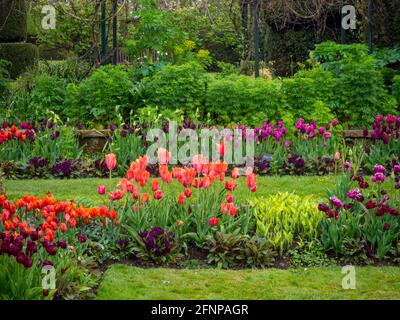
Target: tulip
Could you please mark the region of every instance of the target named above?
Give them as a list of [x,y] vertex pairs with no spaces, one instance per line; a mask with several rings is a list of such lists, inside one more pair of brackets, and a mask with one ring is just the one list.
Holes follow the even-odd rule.
[[184,190],[185,197],[186,196],[188,198],[190,198],[192,194],[192,190],[187,188]]
[[236,189],[237,185],[237,184],[233,179],[230,179],[226,180],[225,186],[226,190],[230,191],[234,191]]
[[213,217],[209,219],[209,223],[211,227],[215,227],[217,226],[219,221],[218,222],[218,218],[214,217]]
[[122,191],[118,190],[113,191],[115,192],[110,192],[109,194],[109,198],[114,201],[117,201],[123,198],[124,195]]
[[180,193],[178,197],[178,201],[182,206],[185,202],[186,198],[184,193]]
[[202,173],[204,165],[205,165],[205,160],[203,155],[201,154],[193,156],[192,161],[192,165],[196,172],[198,173]]
[[154,192],[158,190],[160,185],[160,183],[157,179],[153,179],[152,182],[152,191]]
[[63,222],[60,226],[60,231],[64,233],[66,232],[67,228],[66,224],[64,223]]
[[335,161],[339,161],[341,159],[341,155],[339,151],[337,151],[334,155],[334,159]]
[[337,208],[337,209],[341,209],[339,208],[343,207],[344,204],[339,198],[335,197],[331,197],[330,200],[333,206]]
[[113,171],[115,169],[116,165],[116,158],[115,154],[107,154],[105,157],[105,159],[106,165],[109,171]]
[[253,173],[249,174],[246,178],[246,183],[251,192],[256,192],[256,175]]
[[225,140],[222,140],[220,144],[217,144],[218,152],[220,156],[224,156],[226,152],[227,148],[227,142],[226,144]]
[[163,148],[159,148],[157,152],[159,161],[161,165],[167,165],[169,162],[171,154],[170,152]]
[[374,168],[374,173],[384,173],[386,169],[385,168],[384,166],[380,165],[375,165]]
[[227,194],[226,196],[226,200],[228,203],[232,203],[234,199],[233,195],[231,194]]
[[154,199],[159,200],[161,200],[163,197],[163,192],[160,190],[156,190],[154,193]]
[[141,204],[145,204],[149,202],[149,197],[150,197],[148,193],[143,193],[142,195],[141,193],[140,200]]
[[228,206],[228,211],[230,216],[235,217],[236,215],[237,209],[234,205],[233,203],[229,203]]
[[234,168],[232,171],[232,178],[235,179],[239,178],[240,176],[239,170],[238,168]]
[[106,186],[102,185],[99,185],[98,188],[98,194],[100,195],[104,195],[106,192]]

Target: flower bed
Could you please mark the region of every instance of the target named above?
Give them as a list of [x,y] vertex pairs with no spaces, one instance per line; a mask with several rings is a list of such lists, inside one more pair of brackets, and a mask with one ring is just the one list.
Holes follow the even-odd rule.
[[[257,191],[257,176],[250,170],[241,178],[237,168],[228,173],[228,166],[221,161],[206,163],[200,155],[193,158],[191,165],[184,167],[169,167],[170,153],[164,149],[158,149],[159,164],[157,168],[160,178],[152,178],[148,169],[148,160],[146,156],[141,157],[131,164],[116,188],[109,189],[109,184],[100,185],[97,191],[104,207],[92,207],[73,202],[59,202],[49,194],[45,198],[27,197],[11,202],[4,196],[0,197],[0,262],[9,275],[18,275],[26,279],[19,282],[8,281],[11,286],[17,286],[22,298],[50,298],[55,295],[62,298],[90,296],[90,292],[79,290],[82,286],[90,288],[96,285],[96,278],[88,271],[91,263],[100,264],[126,260],[142,266],[168,266],[184,267],[194,263],[222,268],[250,268],[326,265],[341,261],[366,264],[384,261],[394,264],[400,256],[399,237],[400,233],[399,202],[400,165],[394,162],[392,172],[381,166],[374,166],[374,175],[371,180],[355,174],[354,164],[346,163],[347,173],[330,194],[329,203],[318,205],[314,198],[282,193],[255,200],[250,203],[237,201],[235,194],[238,184],[246,183],[249,194]],[[57,290],[39,290],[39,275],[43,266],[54,266],[57,274]],[[117,170],[117,157],[109,153],[104,160],[109,174]],[[394,177],[395,185],[394,190],[382,190],[382,181]],[[174,182],[181,187],[174,193],[167,187]],[[8,295],[16,288],[7,286]]]
[[[301,119],[292,127],[287,127],[281,122],[274,124],[266,122],[254,129],[252,137],[255,141],[255,172],[260,175],[270,174],[279,175],[322,175],[342,172],[344,162],[348,160],[355,164],[362,173],[371,174],[375,163],[381,163],[390,168],[393,161],[399,161],[400,148],[399,139],[400,118],[393,116],[377,116],[371,131],[364,130],[363,136],[371,140],[360,140],[353,144],[344,144],[343,132],[336,120],[328,124],[320,125],[314,122],[306,123]],[[103,177],[107,175],[102,154],[84,153],[78,142],[76,131],[69,127],[64,127],[58,130],[52,122],[42,122],[37,129],[32,125],[23,123],[19,126],[11,125],[5,122],[0,130],[0,152],[2,156],[0,160],[0,169],[7,178],[15,179],[22,178],[45,178],[49,177],[64,178],[89,177]],[[148,125],[144,124],[125,125],[118,129],[114,125],[105,133],[108,137],[102,151],[116,153],[119,163],[117,175],[122,176],[132,162],[145,152]],[[199,130],[201,128],[186,120],[181,127]],[[245,133],[246,127],[240,125],[238,129],[243,131],[243,140],[246,140]],[[167,122],[161,127],[166,134],[169,129]],[[152,174],[158,174],[156,170],[149,169]],[[233,169],[233,164],[229,169]]]

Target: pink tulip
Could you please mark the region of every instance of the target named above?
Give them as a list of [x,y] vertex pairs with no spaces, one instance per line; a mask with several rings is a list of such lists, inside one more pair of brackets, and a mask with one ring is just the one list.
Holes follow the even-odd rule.
[[193,156],[192,160],[192,164],[193,168],[198,172],[196,173],[200,173],[204,170],[203,169],[205,162],[204,156],[202,154],[198,154],[198,155]]
[[169,162],[171,154],[170,152],[163,148],[159,148],[157,154],[158,152],[158,158],[161,165],[167,165]]
[[106,192],[106,186],[102,185],[99,185],[98,188],[98,194],[100,195],[104,195]]
[[107,154],[105,157],[105,159],[106,165],[109,171],[113,171],[115,169],[116,165],[116,158],[115,154]]

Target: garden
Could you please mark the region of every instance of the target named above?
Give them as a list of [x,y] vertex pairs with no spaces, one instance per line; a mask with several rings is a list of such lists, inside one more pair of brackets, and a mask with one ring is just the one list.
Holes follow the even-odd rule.
[[[356,30],[340,30],[340,1],[311,1],[307,10],[296,1],[284,5],[279,1],[156,1],[147,0],[53,1],[0,1],[0,300],[161,300],[400,299],[400,41],[396,18],[400,11],[400,2],[380,1],[385,10],[366,10],[368,0],[355,3],[353,8],[358,11]],[[369,27],[370,20],[386,24],[382,29]]]

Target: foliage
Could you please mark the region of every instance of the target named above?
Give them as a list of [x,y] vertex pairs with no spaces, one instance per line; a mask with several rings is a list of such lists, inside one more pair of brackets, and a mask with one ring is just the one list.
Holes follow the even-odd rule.
[[224,269],[237,267],[244,265],[251,268],[262,268],[270,266],[274,260],[274,254],[266,240],[258,237],[251,237],[248,235],[224,233],[218,231],[208,238],[204,248],[208,253],[207,257],[208,263]]
[[20,41],[25,39],[27,32],[27,5],[26,0],[5,0],[0,3],[0,22],[1,26],[0,31],[0,42]]
[[67,94],[66,89],[67,83],[65,79],[63,78],[43,74],[33,78],[33,87],[29,97],[29,103],[28,107],[31,115],[38,121],[44,119],[54,118],[55,115],[65,121],[67,120],[66,113],[66,107],[64,103]]
[[279,251],[281,254],[292,245],[296,238],[306,241],[315,239],[318,235],[318,231],[322,216],[316,208],[316,203],[312,197],[301,197],[294,194],[284,193],[279,194],[262,199],[257,199],[252,202],[255,211],[254,213],[257,220],[257,236],[265,237],[275,250]]
[[81,56],[89,56],[99,45],[99,33],[97,28],[100,17],[97,17],[99,11],[97,5],[92,1],[85,0],[75,1],[72,6],[68,3],[61,1],[56,1],[52,4],[56,10],[56,28],[47,30],[41,27],[43,17],[42,10],[43,6],[49,3],[45,0],[38,0],[31,4],[29,15],[28,24],[30,28],[30,33],[35,35],[41,48],[48,48],[60,52]]
[[9,66],[9,62],[5,60],[0,60],[0,104],[2,103],[4,95],[6,94],[7,85],[9,76],[9,72],[7,70]]
[[148,0],[141,0],[139,8],[137,12],[138,22],[130,33],[130,37],[135,40],[128,40],[127,44],[128,50],[134,60],[138,59],[148,63],[152,63],[159,60],[164,61],[171,61],[173,48],[178,44],[182,43],[186,39],[186,35],[176,22],[177,20],[176,16],[171,12],[167,10],[158,10],[154,1]]
[[369,56],[367,46],[361,44],[341,45],[328,41],[321,44],[317,45],[315,50],[310,53],[310,60],[312,64],[320,63],[322,68],[334,72],[335,76],[334,99],[330,99],[326,100],[332,110],[342,122],[347,122],[352,125],[366,124],[370,115],[381,112],[390,113],[394,111],[395,103],[386,90],[383,77],[376,60],[373,56]]
[[261,79],[253,79],[247,76],[230,76],[225,78],[210,78],[207,89],[206,102],[206,112],[211,114],[217,124],[235,124],[242,123],[250,125],[255,125],[264,119],[280,119],[282,107],[284,104],[284,99],[279,81],[272,81]]
[[65,60],[39,60],[35,67],[31,70],[33,75],[45,75],[62,79],[68,83],[77,83],[81,81],[85,78],[89,76],[92,68],[88,61],[83,60],[79,60],[74,57],[70,57]]
[[311,240],[313,241],[302,243],[298,243],[297,247],[288,251],[288,254],[290,258],[291,264],[295,267],[321,267],[330,265],[334,263],[331,259],[328,258],[323,246],[319,240]]
[[146,102],[146,106],[151,107],[157,107],[161,110],[166,109],[182,109],[188,114],[195,112],[197,108],[201,106],[203,102],[205,94],[205,80],[204,71],[202,67],[196,63],[188,63],[181,65],[168,65],[151,77],[144,79]]
[[[316,66],[309,70],[301,70],[295,74],[292,78],[284,79],[282,85],[288,107],[288,111],[292,114],[294,118],[303,118],[307,121],[313,121],[328,122],[334,117],[332,107],[328,102],[332,101],[336,97],[334,96],[336,84],[336,80],[332,72],[324,70],[318,66]],[[318,115],[323,114],[323,119]],[[315,116],[319,116],[317,120]]]
[[374,53],[373,54],[375,59],[376,59],[378,67],[382,68],[386,66],[387,65],[396,63],[400,61],[400,47],[396,45],[396,47],[389,48],[375,49]]
[[90,77],[85,79],[77,85],[73,84],[69,84],[67,88],[67,96],[65,104],[66,108],[66,115],[73,121],[79,121],[90,124],[99,123],[105,124],[115,122],[118,118],[118,114],[128,114],[135,107],[131,105],[133,85],[125,66],[121,65],[116,66],[106,65],[96,70]]
[[1,269],[0,276],[0,300],[34,300],[51,299],[54,295],[54,290],[46,297],[43,295],[42,282],[43,275],[38,265],[29,269],[27,269],[13,258],[4,255],[0,255],[0,265]]
[[36,46],[30,43],[0,43],[0,59],[6,60],[10,62],[11,64],[8,70],[11,78],[15,78],[24,72],[35,63],[38,58],[38,50]]
[[147,231],[145,230],[139,233],[135,238],[137,245],[133,249],[137,257],[142,259],[146,261],[151,261],[157,263],[174,263],[178,262],[181,257],[180,250],[181,252],[181,246],[180,242],[175,233],[171,231],[169,232],[160,227],[155,227]]
[[398,75],[393,78],[392,95],[395,99],[396,99],[398,108],[400,107],[400,75]]

